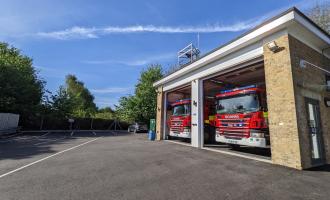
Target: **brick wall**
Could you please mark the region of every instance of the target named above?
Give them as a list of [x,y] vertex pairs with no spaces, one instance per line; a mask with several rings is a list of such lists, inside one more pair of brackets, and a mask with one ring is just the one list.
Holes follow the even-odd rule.
[[164,108],[163,109],[164,101],[164,94],[163,89],[162,87],[158,87],[157,90],[157,106],[156,123],[156,140],[162,140],[163,138],[163,124]]
[[[320,53],[309,47],[305,44],[292,36],[289,37],[290,55],[291,59],[295,91],[296,108],[298,112],[297,115],[300,143],[300,148],[303,168],[308,168],[312,166],[311,159],[311,150],[309,132],[307,124],[307,112],[305,104],[305,97],[311,98],[319,101],[320,107],[321,123],[325,148],[325,154],[328,164],[330,160],[330,108],[326,108],[324,102],[324,96],[330,97],[330,93],[320,86],[326,84],[325,72],[310,66],[302,69],[299,64],[300,58],[324,68],[325,68],[330,66],[330,60],[328,59]],[[330,71],[330,68],[326,69]]]
[[298,134],[297,113],[295,101],[293,77],[292,73],[290,52],[289,43],[289,37],[287,34],[276,39],[275,41],[279,47],[281,47],[280,51],[275,53],[269,50],[266,43],[264,47],[265,78],[267,91],[267,98],[269,118],[269,123],[271,146],[272,159],[273,163],[299,169],[302,169],[299,140]]

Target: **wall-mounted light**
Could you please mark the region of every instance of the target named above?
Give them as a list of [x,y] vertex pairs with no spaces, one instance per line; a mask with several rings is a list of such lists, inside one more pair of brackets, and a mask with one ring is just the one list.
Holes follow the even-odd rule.
[[269,49],[270,50],[273,52],[277,52],[280,48],[276,43],[275,41],[272,41],[268,43],[267,46]]
[[325,105],[326,107],[330,107],[330,98],[324,98]]
[[330,75],[326,75],[326,90],[329,91],[330,91]]

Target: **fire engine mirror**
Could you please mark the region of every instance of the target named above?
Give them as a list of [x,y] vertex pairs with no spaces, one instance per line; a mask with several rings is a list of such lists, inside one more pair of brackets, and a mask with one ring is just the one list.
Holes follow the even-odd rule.
[[330,98],[325,98],[324,101],[325,101],[325,105],[326,107],[330,107]]
[[194,99],[193,104],[195,106],[197,106],[197,103]]

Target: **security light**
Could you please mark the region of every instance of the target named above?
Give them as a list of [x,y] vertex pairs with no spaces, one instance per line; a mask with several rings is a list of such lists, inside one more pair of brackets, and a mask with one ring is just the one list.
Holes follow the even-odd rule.
[[326,107],[330,107],[330,98],[324,98],[325,105]]
[[279,50],[279,46],[277,45],[275,41],[271,41],[273,42],[269,42],[267,45],[270,51],[271,50],[273,52],[275,52]]

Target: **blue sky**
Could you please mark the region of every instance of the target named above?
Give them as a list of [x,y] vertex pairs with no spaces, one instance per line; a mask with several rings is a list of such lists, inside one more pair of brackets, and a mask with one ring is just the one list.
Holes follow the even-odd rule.
[[162,1],[142,0],[123,0],[119,1],[111,0],[58,0],[54,1],[40,0],[21,1],[17,0],[0,0],[0,40],[4,41],[21,49],[23,53],[33,58],[35,67],[39,70],[39,74],[47,83],[46,88],[54,93],[63,82],[66,74],[74,74],[85,83],[95,97],[95,101],[99,107],[112,106],[117,103],[120,96],[132,94],[140,73],[148,64],[155,63],[162,64],[165,69],[171,65],[176,64],[176,52],[191,42],[197,44],[197,32],[200,32],[200,49],[203,54],[236,37],[264,20],[277,14],[292,6],[296,6],[303,11],[315,4],[315,0],[239,0],[223,1],[219,0],[189,1],[166,0]]

